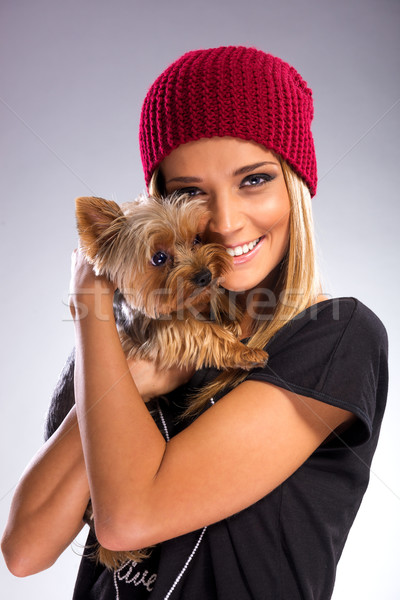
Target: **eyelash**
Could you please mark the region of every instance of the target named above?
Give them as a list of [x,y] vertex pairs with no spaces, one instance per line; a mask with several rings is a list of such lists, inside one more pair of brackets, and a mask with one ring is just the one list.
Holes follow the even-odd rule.
[[[274,177],[268,174],[262,173],[256,173],[248,176],[244,178],[240,185],[240,187],[259,187],[273,180],[275,178]],[[251,179],[261,179],[262,181],[253,185],[248,185],[250,186],[245,185],[246,182],[250,182]]]
[[[260,187],[273,180],[275,178],[269,174],[263,173],[255,173],[245,177],[240,184],[239,188],[249,187],[256,188]],[[188,194],[193,197],[205,192],[203,192],[200,188],[194,187],[187,187],[176,190],[176,193],[180,195],[183,194]],[[253,185],[246,185],[247,182],[250,182],[251,179],[258,179],[262,181]]]
[[[198,188],[194,187],[189,187],[185,188],[181,188],[175,191],[175,193],[179,196],[185,194],[189,194],[187,195],[195,197],[194,196],[198,195],[196,192],[201,192],[203,191]],[[195,192],[196,193],[191,194],[191,192]]]

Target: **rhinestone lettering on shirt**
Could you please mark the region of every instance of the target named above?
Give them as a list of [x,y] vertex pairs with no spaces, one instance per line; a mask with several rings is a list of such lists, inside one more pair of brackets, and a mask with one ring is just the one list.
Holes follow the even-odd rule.
[[132,584],[136,586],[142,585],[150,592],[152,591],[157,577],[157,573],[149,574],[149,570],[145,570],[142,572],[136,570],[138,563],[133,561],[126,561],[119,569],[114,572],[114,584],[116,592],[116,600],[119,600],[119,591],[118,582],[124,582],[127,584]]

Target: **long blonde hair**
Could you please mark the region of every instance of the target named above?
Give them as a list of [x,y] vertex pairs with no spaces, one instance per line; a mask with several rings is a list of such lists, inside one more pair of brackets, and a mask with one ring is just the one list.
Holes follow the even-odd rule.
[[[250,336],[247,345],[256,348],[264,348],[273,336],[299,313],[312,304],[321,292],[320,276],[317,268],[310,192],[302,180],[281,158],[280,160],[290,200],[290,234],[287,252],[281,263],[279,277],[274,290],[279,292],[274,312],[265,319],[261,318],[255,322],[254,334]],[[184,413],[182,418],[195,416],[208,404],[209,400],[224,390],[228,391],[243,381],[247,375],[246,371],[238,370],[222,372],[210,383],[195,392],[189,399],[188,407]],[[117,569],[127,560],[141,561],[149,556],[151,548],[129,552],[124,551],[116,552],[97,546],[95,553],[101,562],[111,569]],[[153,174],[149,186],[149,193],[157,198],[162,199],[164,192],[161,172],[157,169]]]
[[[273,314],[257,320],[255,330],[248,340],[247,346],[257,348],[264,348],[274,335],[298,314],[314,303],[321,292],[321,283],[319,271],[317,265],[311,201],[311,196],[308,188],[303,181],[290,167],[284,160],[279,157],[290,201],[290,234],[287,252],[281,263],[279,276],[274,292],[278,290],[279,294]],[[221,372],[216,378],[193,395],[184,416],[191,416],[199,413],[209,401],[213,397],[223,390],[232,389],[246,378],[248,372],[238,369],[233,371]],[[163,195],[161,172],[156,168],[149,185],[149,193],[159,198]]]

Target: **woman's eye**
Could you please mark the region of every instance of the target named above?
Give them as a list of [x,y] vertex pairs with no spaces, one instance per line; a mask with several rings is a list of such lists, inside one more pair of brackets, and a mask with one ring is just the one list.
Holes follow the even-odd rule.
[[193,187],[189,187],[185,188],[182,188],[175,191],[175,192],[178,196],[185,195],[185,194],[191,197],[197,196],[198,195],[202,193],[202,192],[199,188]]
[[270,181],[274,178],[270,175],[266,174],[254,174],[247,177],[242,181],[241,186],[242,187],[257,187],[266,183]]
[[153,256],[151,260],[152,265],[155,266],[161,266],[165,264],[167,262],[168,258],[168,254],[162,251],[157,251]]

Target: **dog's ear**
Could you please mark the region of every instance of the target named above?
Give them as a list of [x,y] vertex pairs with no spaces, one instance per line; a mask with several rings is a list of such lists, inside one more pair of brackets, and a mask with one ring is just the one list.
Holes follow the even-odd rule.
[[100,248],[109,243],[114,239],[126,222],[126,218],[121,209],[115,202],[95,197],[80,197],[75,200],[77,227],[80,239],[81,246],[88,258],[93,260]]

